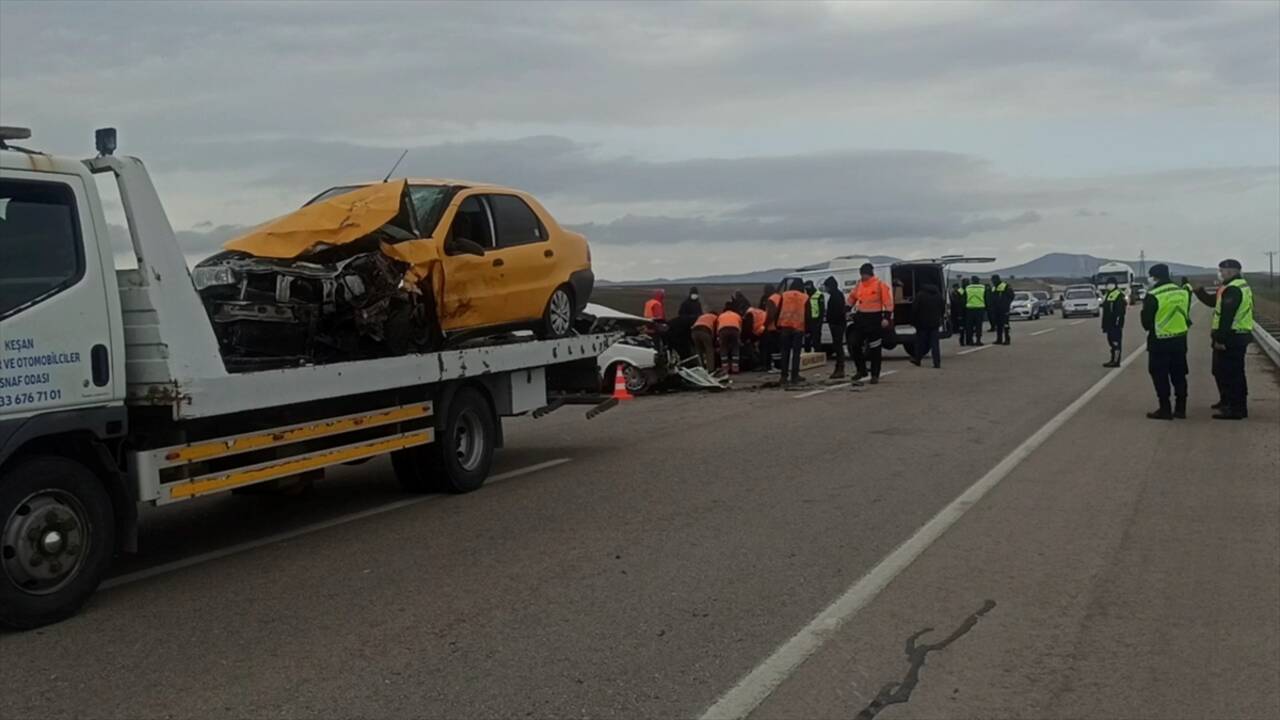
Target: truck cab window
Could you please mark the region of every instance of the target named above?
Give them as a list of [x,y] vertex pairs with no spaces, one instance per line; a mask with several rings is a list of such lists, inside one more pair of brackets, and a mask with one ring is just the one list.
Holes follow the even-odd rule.
[[74,193],[63,183],[7,180],[0,181],[0,317],[10,315],[35,302],[74,284],[83,275],[83,252],[79,236]]

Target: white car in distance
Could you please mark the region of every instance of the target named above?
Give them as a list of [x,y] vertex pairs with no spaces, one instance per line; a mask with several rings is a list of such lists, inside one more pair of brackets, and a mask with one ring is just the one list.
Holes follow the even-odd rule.
[[1097,291],[1091,288],[1079,287],[1075,288],[1069,288],[1064,292],[1062,310],[1063,319],[1078,315],[1083,315],[1096,317],[1100,316],[1100,300]]

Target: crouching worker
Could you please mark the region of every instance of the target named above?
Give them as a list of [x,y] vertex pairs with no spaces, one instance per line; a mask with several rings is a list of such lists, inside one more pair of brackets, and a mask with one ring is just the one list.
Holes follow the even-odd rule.
[[739,370],[739,355],[740,351],[743,319],[741,315],[733,309],[733,302],[726,302],[723,310],[717,318],[718,337],[720,349],[721,367],[726,374],[737,374]]
[[711,313],[703,313],[697,317],[691,330],[692,339],[695,351],[701,360],[708,373],[715,369],[715,333],[718,315]]

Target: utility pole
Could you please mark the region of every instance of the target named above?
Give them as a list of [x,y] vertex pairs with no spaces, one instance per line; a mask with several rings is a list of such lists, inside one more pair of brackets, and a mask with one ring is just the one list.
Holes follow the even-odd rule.
[[1266,251],[1265,253],[1269,259],[1269,285],[1274,288],[1275,284],[1274,259],[1278,252],[1279,251]]

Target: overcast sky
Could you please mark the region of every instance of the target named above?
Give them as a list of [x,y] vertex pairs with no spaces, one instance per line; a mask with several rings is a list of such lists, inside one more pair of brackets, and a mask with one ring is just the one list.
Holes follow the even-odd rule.
[[1055,250],[1127,258],[1138,255],[1211,265],[1231,254],[1250,267],[1266,266],[1263,251],[1280,247],[1280,2],[1196,3],[692,3],[196,3],[0,2],[0,123],[32,126],[35,148],[91,155],[93,127],[119,127],[121,151],[147,161],[182,239],[192,252],[205,252],[241,229],[294,208],[330,185],[382,177],[403,148],[411,149],[398,174],[468,178],[521,187],[537,195],[561,221],[589,234],[598,275],[612,279],[671,277],[804,264],[854,253],[921,256],[955,252],[994,255],[1006,266]]

